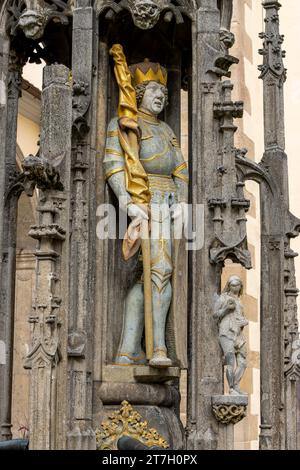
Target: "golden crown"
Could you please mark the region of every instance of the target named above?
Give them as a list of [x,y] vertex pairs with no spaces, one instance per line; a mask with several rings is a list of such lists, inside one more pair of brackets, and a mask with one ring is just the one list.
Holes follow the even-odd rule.
[[167,70],[158,63],[154,63],[149,61],[149,59],[145,59],[144,62],[139,63],[132,65],[129,67],[131,74],[132,78],[133,86],[136,86],[146,81],[153,81],[158,82],[165,86],[167,85]]

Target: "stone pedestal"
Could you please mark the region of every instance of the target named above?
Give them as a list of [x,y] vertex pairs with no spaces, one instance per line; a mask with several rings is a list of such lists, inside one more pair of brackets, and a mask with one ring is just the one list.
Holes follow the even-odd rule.
[[103,378],[104,382],[117,382],[134,383],[138,382],[143,383],[163,383],[180,378],[180,367],[170,367],[163,369],[154,368],[149,366],[144,365],[136,366],[108,365],[104,367],[103,374]]
[[[110,436],[105,434],[107,426],[113,426],[114,420],[110,416],[118,416],[118,422],[122,420],[124,427],[122,433],[127,434],[127,423],[121,411],[129,408],[140,415],[139,422],[147,422],[147,426],[163,437],[170,449],[184,449],[184,432],[182,424],[177,413],[180,401],[180,395],[174,384],[180,377],[180,368],[172,367],[165,369],[158,369],[144,365],[137,366],[106,365],[103,370],[103,382],[94,382],[93,421],[93,428],[97,430],[97,448],[116,448],[116,438],[112,441]],[[140,440],[140,437],[128,434]]]

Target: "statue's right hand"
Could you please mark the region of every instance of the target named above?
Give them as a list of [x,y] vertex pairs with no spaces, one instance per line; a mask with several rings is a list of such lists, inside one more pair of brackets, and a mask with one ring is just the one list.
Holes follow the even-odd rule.
[[149,220],[148,212],[146,206],[145,208],[139,205],[133,203],[128,205],[128,214],[131,218],[132,220],[138,218],[136,219],[145,220]]

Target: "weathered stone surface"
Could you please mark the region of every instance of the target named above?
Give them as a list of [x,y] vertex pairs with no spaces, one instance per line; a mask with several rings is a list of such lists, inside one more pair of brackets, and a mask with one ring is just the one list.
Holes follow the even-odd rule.
[[25,362],[25,367],[31,369],[30,417],[30,449],[64,448],[66,444],[66,430],[65,426],[67,406],[66,377],[66,347],[68,326],[66,317],[64,312],[68,311],[68,257],[69,189],[70,158],[71,140],[71,89],[69,81],[69,71],[63,66],[56,65],[44,68],[44,87],[42,95],[42,124],[40,158],[46,164],[59,168],[64,178],[64,191],[59,191],[55,184],[40,192],[37,210],[39,214],[38,225],[31,226],[30,236],[38,240],[38,248],[35,254],[37,261],[35,296],[33,300],[33,311],[29,319],[32,326],[31,335],[31,346]]
[[[170,385],[156,384],[139,384],[119,382],[109,382],[97,383],[96,381],[94,388],[96,396],[100,397],[104,404],[113,404],[123,402],[121,401],[126,400],[133,404],[144,404],[145,402],[149,405],[164,406],[170,407],[176,405],[176,403],[179,399],[179,395],[176,389]],[[100,409],[96,410],[99,404],[94,408],[94,413],[98,413]]]
[[212,397],[212,404],[215,405],[227,405],[248,406],[248,395],[215,395],[213,396]]
[[[241,116],[242,104],[231,100],[231,82],[220,82],[220,77],[230,75],[229,67],[236,61],[226,50],[234,40],[229,31],[232,1],[210,0],[174,2],[161,0],[157,11],[149,1],[133,2],[115,2],[78,0],[74,2],[72,44],[73,124],[72,159],[70,155],[71,121],[71,83],[68,70],[59,65],[45,72],[40,157],[56,165],[62,176],[64,191],[48,187],[40,192],[39,219],[31,234],[38,239],[35,305],[30,319],[33,341],[27,364],[31,368],[31,448],[48,448],[92,449],[96,447],[94,430],[108,413],[118,408],[122,400],[127,399],[138,406],[141,415],[169,441],[171,448],[206,449],[230,449],[233,445],[233,424],[218,423],[211,412],[212,398],[223,393],[223,370],[216,326],[212,318],[212,296],[220,291],[220,278],[224,261],[230,257],[249,269],[250,259],[247,244],[245,214],[250,206],[243,193],[245,179],[253,179],[261,185],[262,268],[261,325],[261,449],[298,448],[296,394],[299,379],[299,351],[294,262],[295,255],[290,248],[290,240],[299,234],[300,221],[289,213],[287,159],[284,152],[283,87],[285,76],[278,23],[278,0],[265,0],[266,19],[261,76],[264,82],[265,129],[265,153],[260,165],[248,159],[243,151],[234,149],[233,136],[236,128],[232,120]],[[169,56],[172,102],[166,114],[168,123],[180,134],[180,86],[182,77],[189,92],[190,202],[204,205],[205,240],[203,248],[190,252],[188,290],[189,295],[188,396],[187,443],[184,444],[178,409],[177,374],[164,376],[174,380],[172,385],[157,383],[162,378],[159,372],[144,369],[124,371],[110,369],[122,328],[121,317],[126,289],[135,279],[135,263],[125,266],[120,259],[120,241],[96,239],[96,204],[113,201],[105,185],[101,165],[107,121],[116,113],[117,91],[109,62],[108,49],[116,35],[122,37],[133,62],[146,48],[154,56]],[[1,284],[0,339],[0,407],[2,440],[11,437],[11,386],[15,261],[15,234],[17,198],[23,189],[15,170],[17,105],[20,91],[21,67],[27,57],[39,58],[43,51],[37,43],[20,42],[18,23],[22,7],[21,2],[15,2],[8,22],[5,13],[0,19],[0,267]],[[142,31],[144,42],[129,41],[120,25],[120,10],[129,10],[138,28],[162,27],[163,36],[176,21],[174,53],[161,41],[158,48],[150,28]],[[214,406],[247,406],[222,397],[213,398]],[[39,35],[41,31],[30,31],[24,23],[25,33]],[[61,45],[54,39],[48,39],[56,49]],[[17,37],[20,50],[16,53],[13,46]],[[176,42],[178,30],[185,45]],[[175,307],[185,308],[185,299]],[[139,380],[156,380],[152,383],[143,383]],[[46,60],[56,60],[47,53]],[[246,400],[230,396],[231,400]]]
[[72,54],[73,106],[72,119],[73,123],[72,146],[72,159],[71,170],[69,174],[72,197],[70,212],[71,221],[70,226],[70,257],[68,262],[70,291],[69,296],[70,307],[68,313],[69,334],[88,338],[84,347],[84,353],[76,355],[70,350],[67,394],[69,402],[66,410],[68,415],[67,434],[67,446],[73,449],[81,449],[83,445],[90,449],[95,448],[95,437],[92,427],[93,349],[93,329],[95,314],[95,257],[96,223],[95,177],[97,122],[96,116],[97,104],[97,53],[98,44],[97,29],[90,1],[78,1],[73,13]]
[[103,367],[103,381],[113,383],[113,382],[134,383],[138,382],[151,383],[151,382],[158,383],[165,382],[178,379],[180,378],[180,369],[177,367],[171,367],[164,369],[159,369],[144,365],[142,366],[136,366],[132,367],[124,365],[125,366],[120,365],[120,366],[114,364]]

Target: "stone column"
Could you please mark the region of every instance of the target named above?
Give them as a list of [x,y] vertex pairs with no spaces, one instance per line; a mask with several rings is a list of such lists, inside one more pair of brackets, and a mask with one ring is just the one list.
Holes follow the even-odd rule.
[[297,398],[297,386],[299,382],[300,374],[300,347],[298,323],[297,312],[297,298],[299,291],[296,286],[295,269],[295,258],[298,254],[293,251],[287,242],[284,250],[285,262],[285,268],[284,275],[285,285],[284,292],[285,296],[284,319],[284,343],[285,347],[284,362],[285,388],[285,432],[286,438],[285,447],[291,450],[300,449],[300,440],[298,427],[300,423],[297,414],[298,414],[299,404]]
[[[263,81],[264,102],[265,151],[260,167],[265,169],[272,182],[271,189],[263,186],[261,196],[261,235],[262,239],[261,260],[261,422],[260,449],[283,449],[296,447],[296,387],[295,383],[299,376],[299,346],[294,342],[298,340],[298,331],[295,296],[297,292],[295,287],[293,254],[290,248],[290,238],[299,235],[300,221],[290,214],[289,207],[287,157],[284,150],[284,120],[283,87],[286,75],[282,58],[284,54],[281,48],[283,37],[279,32],[279,15],[280,3],[276,0],[264,0],[262,3],[265,9],[265,32],[261,33],[261,37],[264,41],[260,53],[264,56],[263,64],[260,68]],[[294,299],[291,305],[291,295]]]
[[[16,161],[16,147],[18,103],[21,92],[21,78],[23,62],[15,50],[11,49],[8,56],[8,43],[3,40],[2,44],[4,48],[2,62],[3,67],[2,76],[2,85],[3,115],[2,130],[5,134],[2,141],[4,153],[0,163],[3,167],[3,194],[1,200],[3,204],[1,211],[1,256],[0,279],[0,299],[1,309],[0,320],[4,359],[2,366],[0,391],[1,401],[1,439],[11,439],[11,407],[13,351],[14,321],[15,281],[16,249],[16,225],[19,191],[10,191],[10,184],[17,174]],[[8,70],[6,76],[5,69],[8,60]]]
[[229,55],[220,35],[220,16],[216,1],[201,0],[193,30],[193,64],[192,87],[192,106],[190,111],[192,120],[191,163],[191,200],[195,211],[198,203],[204,205],[204,246],[196,251],[190,251],[190,289],[191,293],[190,308],[189,359],[187,445],[187,449],[233,449],[233,433],[220,421],[216,421],[212,412],[212,399],[223,395],[223,370],[221,353],[218,342],[218,336],[212,316],[214,295],[220,292],[220,279],[225,260],[229,258],[247,268],[251,267],[250,255],[247,246],[245,211],[249,208],[249,202],[244,198],[242,185],[237,184],[235,159],[234,134],[237,128],[233,123],[234,118],[241,117],[243,112],[243,102],[232,102],[231,93],[233,86],[229,81],[220,82],[220,76],[230,76],[229,67],[238,60]]
[[209,262],[209,253],[214,231],[213,224],[207,201],[212,195],[211,183],[215,169],[215,157],[218,150],[215,133],[215,125],[213,111],[214,102],[217,96],[219,78],[213,73],[208,73],[212,60],[212,50],[217,52],[219,48],[219,12],[216,1],[202,0],[193,28],[193,68],[191,80],[192,102],[192,108],[189,112],[192,120],[191,153],[191,171],[190,175],[191,201],[195,210],[196,204],[204,204],[204,245],[202,249],[189,252],[189,287],[190,293],[188,347],[189,352],[188,393],[187,449],[216,449],[218,445],[218,425],[211,411],[211,396],[223,393],[222,363],[217,338],[217,332],[212,317],[212,301],[214,293],[219,291],[220,283],[220,269]]
[[[7,124],[8,90],[7,92],[8,81],[9,41],[5,34],[1,29],[0,42],[0,128],[0,138],[1,142],[0,151],[0,251],[0,279],[2,279],[1,273],[3,268],[2,245],[4,225],[4,196],[7,176],[5,172],[5,158],[7,134],[6,132]],[[0,413],[1,435],[0,439],[9,439],[11,434],[10,417],[7,424],[7,419],[5,411],[6,408],[5,403],[7,399],[7,391],[5,388],[4,376],[8,366],[7,361],[7,350],[5,334],[6,328],[6,316],[1,306],[0,315]],[[0,304],[2,307],[2,295],[0,300]]]
[[69,449],[95,449],[95,437],[92,426],[93,340],[92,342],[95,310],[95,255],[96,221],[96,200],[95,177],[97,121],[96,117],[97,103],[97,81],[98,37],[97,28],[91,1],[85,0],[77,0],[73,14],[72,74],[73,78],[73,126],[71,183],[72,193],[71,223],[72,231],[70,248],[71,252],[70,265],[70,301],[68,346],[69,368],[69,420],[68,441],[67,445]]
[[[69,400],[67,394],[67,349],[68,307],[69,221],[70,191],[69,183],[71,139],[71,91],[69,69],[62,65],[45,66],[42,101],[41,136],[40,159],[44,165],[44,170],[39,174],[37,183],[40,188],[38,208],[38,224],[31,227],[29,235],[38,241],[38,248],[36,252],[36,278],[32,312],[29,318],[31,329],[31,347],[24,366],[31,369],[29,416],[30,426],[30,449],[64,449],[66,444],[66,412]],[[59,168],[63,177],[64,188],[59,182],[54,167]]]

